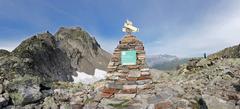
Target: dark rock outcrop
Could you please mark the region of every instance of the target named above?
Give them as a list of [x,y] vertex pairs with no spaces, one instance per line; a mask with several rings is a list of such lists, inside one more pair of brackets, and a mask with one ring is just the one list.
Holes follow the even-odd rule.
[[90,36],[88,33],[80,28],[63,28],[62,26],[56,34],[56,39],[58,42],[59,46],[62,50],[66,52],[67,56],[71,59],[71,63],[72,67],[76,68],[76,70],[83,72],[85,72],[89,74],[93,74],[96,67],[97,68],[102,70],[106,70],[106,68],[110,59],[111,55],[100,47],[95,38]]
[[0,57],[5,56],[10,54],[10,52],[6,50],[2,49],[0,49]]
[[23,75],[26,74],[30,74],[36,76],[43,77],[41,78],[45,80],[56,81],[71,81],[73,80],[71,76],[73,74],[73,70],[70,64],[70,60],[62,50],[58,48],[56,42],[55,38],[52,34],[48,33],[42,33],[44,34],[39,34],[28,39],[22,42],[17,48],[13,50],[12,55],[19,58],[20,62],[16,64],[16,73]]

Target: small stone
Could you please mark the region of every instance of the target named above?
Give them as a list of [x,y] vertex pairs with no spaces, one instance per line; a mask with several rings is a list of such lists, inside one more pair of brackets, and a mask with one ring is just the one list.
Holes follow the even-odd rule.
[[112,96],[114,94],[106,93],[101,93],[101,97],[106,98],[108,98]]
[[7,105],[8,103],[8,102],[4,97],[0,97],[0,108],[1,108]]
[[82,98],[79,96],[73,96],[71,99],[70,105],[71,104],[82,104],[83,102],[83,98]]
[[142,80],[151,79],[151,77],[149,76],[141,76],[136,80]]
[[161,102],[157,104],[155,104],[155,109],[171,109],[172,107],[172,103],[169,101],[164,101],[162,102]]
[[136,89],[137,87],[137,85],[123,85],[123,89],[125,90],[132,89]]
[[2,94],[4,90],[4,88],[2,84],[0,84],[0,94]]
[[128,85],[136,85],[136,81],[126,81],[125,84]]
[[93,100],[97,102],[101,101],[102,97],[100,93],[99,93],[97,94],[96,94]]
[[145,51],[143,50],[136,50],[137,52],[137,54],[145,54]]
[[114,62],[109,62],[108,66],[113,66],[114,64]]
[[149,104],[147,108],[148,109],[155,109],[155,108],[154,104]]
[[84,91],[82,91],[74,93],[74,96],[80,96],[86,93],[82,92]]
[[145,68],[143,69],[139,70],[142,72],[149,72],[150,69],[149,68]]
[[118,77],[122,76],[126,76],[125,75],[124,73],[112,72],[114,73],[109,73],[108,72],[107,77],[116,76],[120,76]]
[[118,80],[120,78],[118,76],[112,75],[110,76],[109,77],[108,75],[107,80]]
[[128,68],[131,69],[138,69],[140,67],[137,65],[129,65]]
[[141,72],[141,75],[145,76],[149,76],[150,74],[150,72]]
[[84,105],[83,109],[97,109],[97,107],[98,103],[96,102],[92,102],[94,103],[89,103]]
[[120,91],[123,87],[123,85],[113,83],[109,83],[105,86],[108,88],[120,89]]
[[128,77],[140,77],[141,76],[141,72],[137,71],[130,71],[128,75]]
[[116,69],[118,67],[116,66],[108,66],[108,69]]
[[144,50],[144,47],[142,46],[136,46],[135,49],[138,50]]
[[57,104],[55,103],[54,98],[50,97],[46,97],[44,100],[43,104],[43,108],[46,109],[54,109],[58,108]]
[[126,94],[132,94],[137,93],[137,89],[124,89],[119,92],[119,93]]
[[145,54],[139,54],[136,56],[140,59],[145,59]]
[[128,81],[125,79],[121,79],[123,78],[117,80],[116,79],[115,84],[122,85],[126,83]]
[[104,93],[108,93],[113,94],[116,92],[116,89],[112,88],[104,88],[102,92]]
[[238,100],[237,105],[240,105],[240,100]]
[[114,57],[110,60],[113,62],[118,62],[119,60],[119,58],[118,57]]
[[115,94],[115,98],[120,99],[131,99],[135,97],[137,95],[135,94]]
[[138,78],[130,77],[125,78],[129,81],[134,81],[138,80]]
[[135,82],[139,85],[142,85],[148,83],[152,83],[152,80],[148,79],[144,80],[139,80]]

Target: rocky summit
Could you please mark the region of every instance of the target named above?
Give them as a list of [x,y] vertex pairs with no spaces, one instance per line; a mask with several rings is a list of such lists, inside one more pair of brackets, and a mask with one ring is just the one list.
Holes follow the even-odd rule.
[[106,66],[107,66],[111,56],[112,55],[102,49],[94,37],[90,37],[90,35],[86,32],[80,28],[65,28],[63,27],[59,29],[59,30],[55,35],[58,42],[59,47],[65,52],[71,61],[71,66],[77,70],[80,71],[90,74],[94,74],[95,69],[97,68],[102,70],[106,70]]

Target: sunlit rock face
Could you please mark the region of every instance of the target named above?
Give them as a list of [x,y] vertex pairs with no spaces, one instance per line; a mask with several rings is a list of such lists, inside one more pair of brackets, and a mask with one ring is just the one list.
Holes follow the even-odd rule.
[[108,62],[109,62],[111,55],[100,47],[100,46],[94,37],[92,37],[85,31],[80,28],[63,28],[63,27],[59,29],[59,30],[55,35],[58,42],[59,47],[65,52],[70,59],[71,61],[71,66],[77,70],[78,71],[93,75],[94,73],[94,71],[97,67],[97,69],[106,70]]

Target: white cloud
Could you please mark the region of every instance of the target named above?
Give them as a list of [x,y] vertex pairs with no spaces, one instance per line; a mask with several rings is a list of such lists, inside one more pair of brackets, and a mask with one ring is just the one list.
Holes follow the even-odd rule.
[[[184,57],[191,56],[201,56],[204,52],[211,53],[215,52],[222,49],[226,47],[232,46],[240,43],[240,2],[235,2],[231,4],[229,4],[229,7],[222,7],[223,3],[214,9],[210,10],[209,11],[202,19],[203,20],[199,21],[197,26],[192,28],[191,29],[187,31],[183,31],[182,34],[179,34],[179,37],[171,37],[167,39],[161,40],[156,40],[155,42],[147,44],[148,52],[150,54],[156,54],[160,53],[163,54],[165,53],[170,54],[174,54],[178,56]],[[160,44],[161,42],[161,46],[157,46]]]

